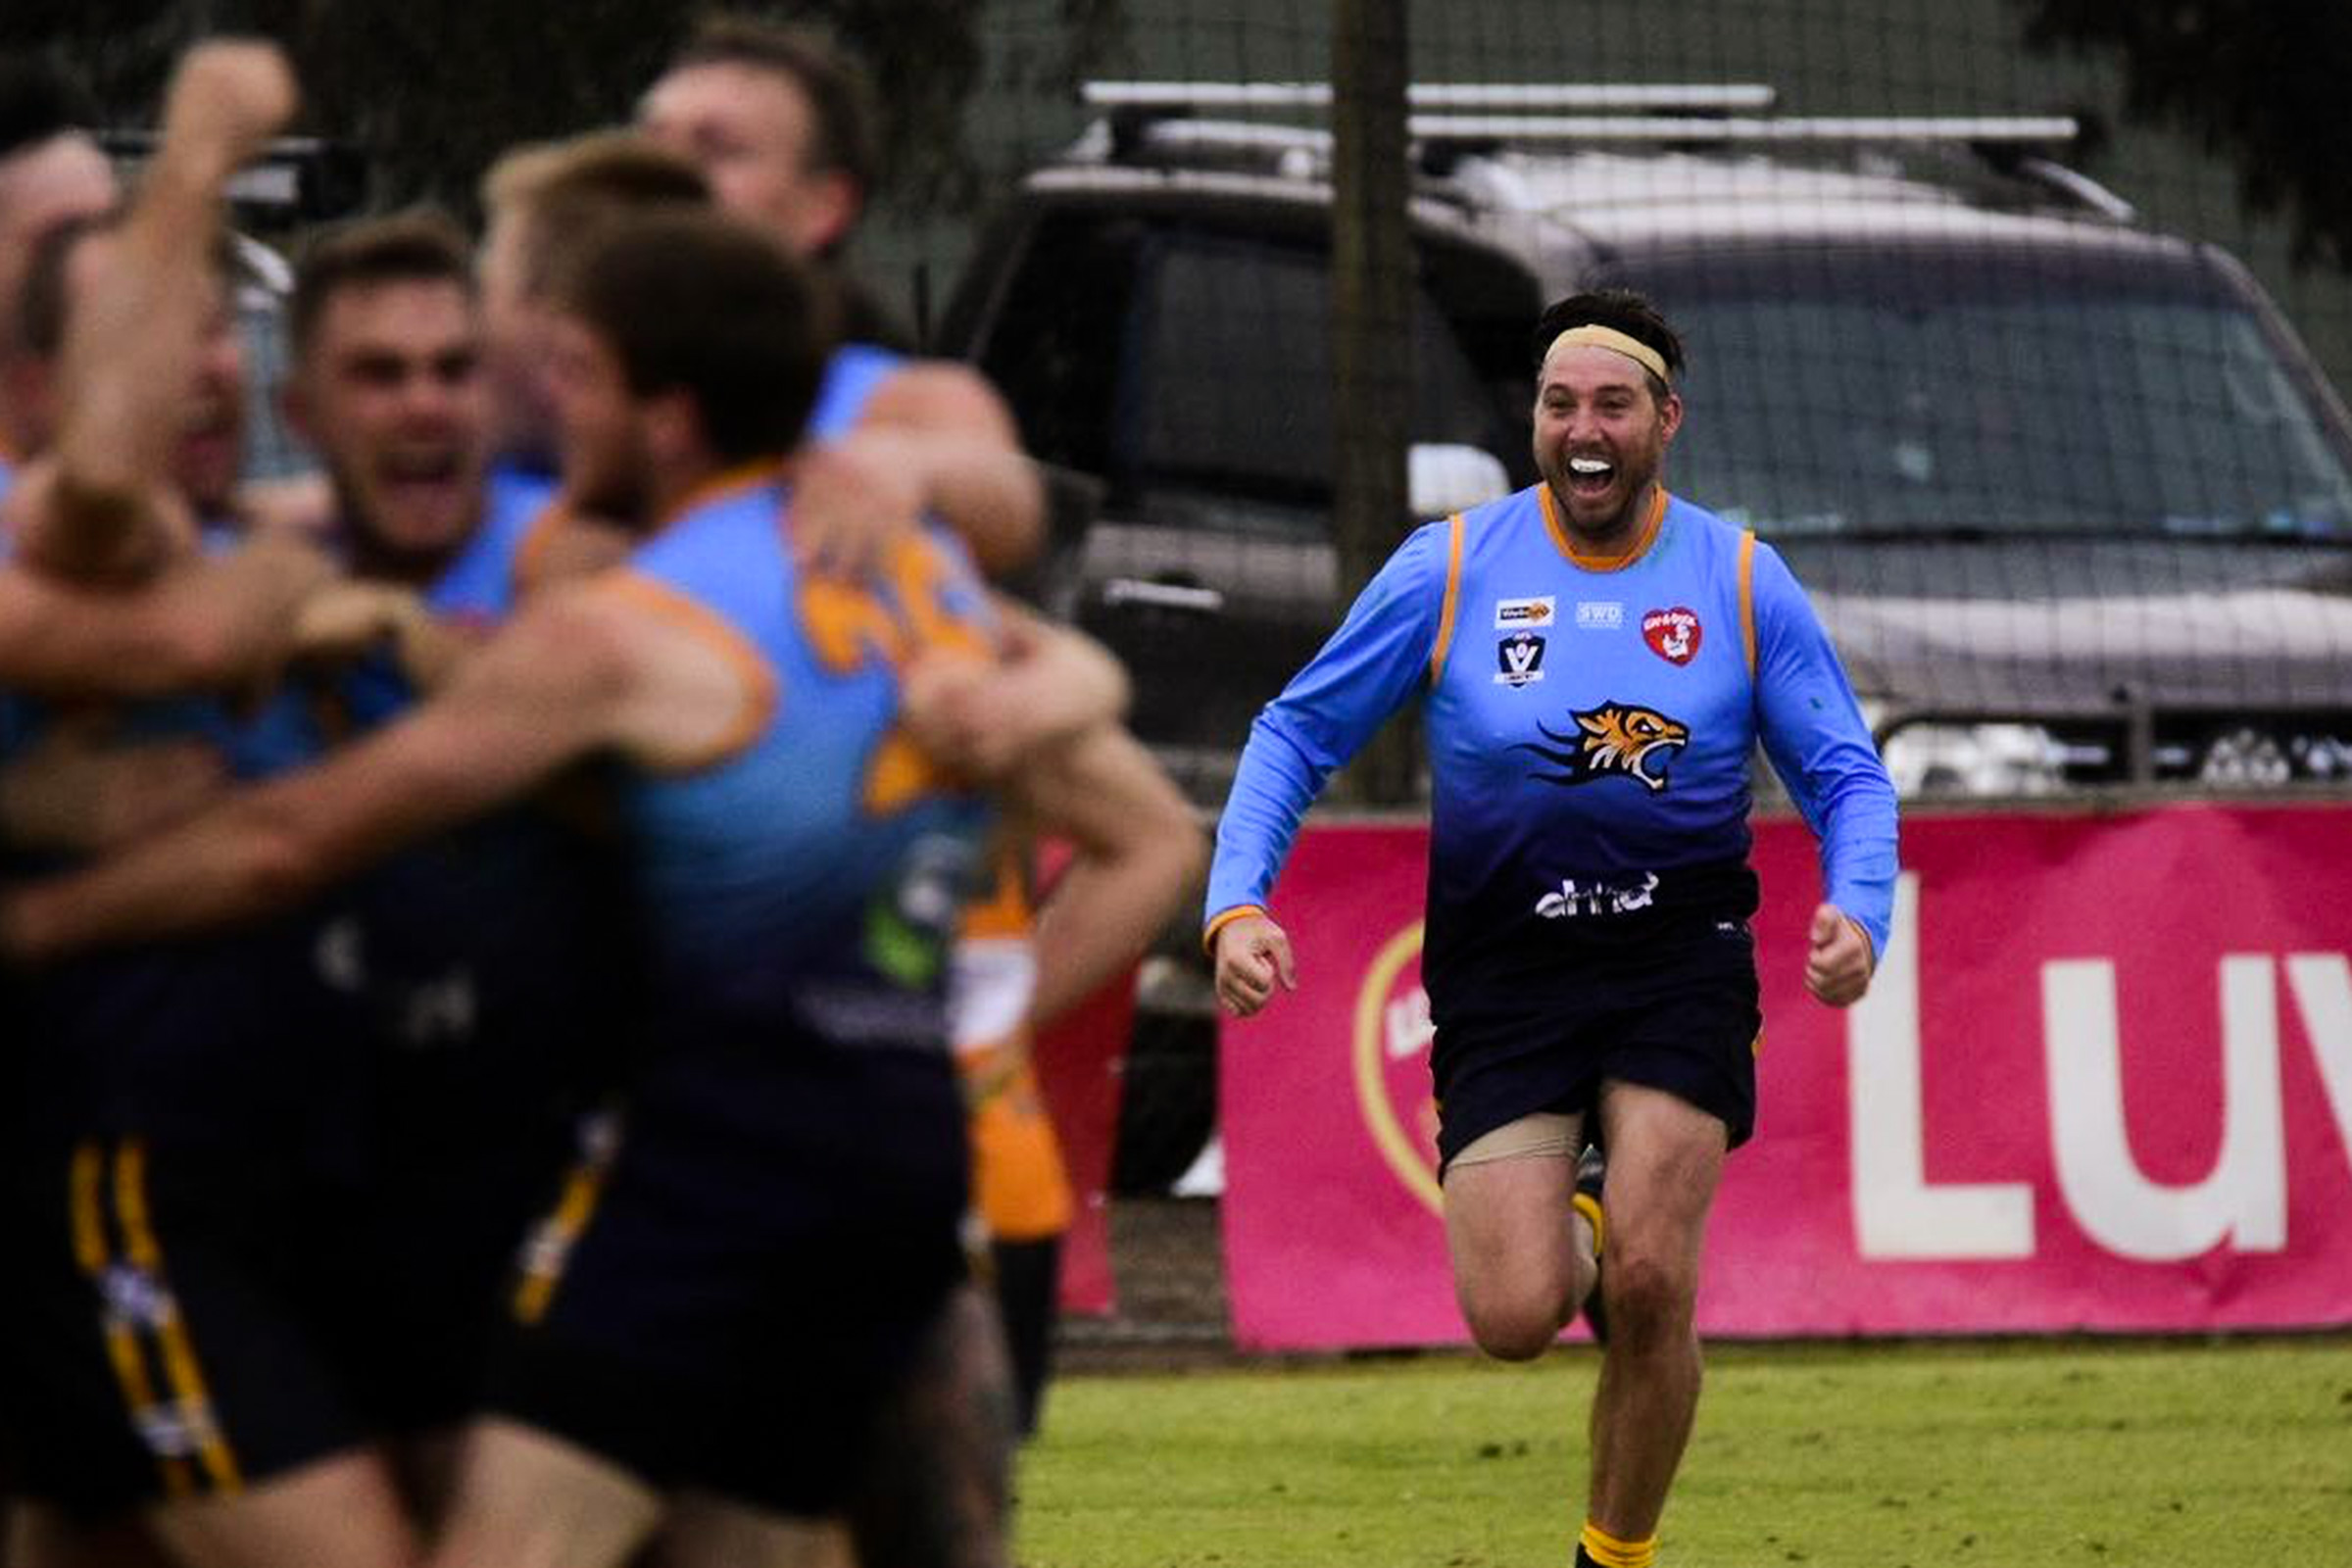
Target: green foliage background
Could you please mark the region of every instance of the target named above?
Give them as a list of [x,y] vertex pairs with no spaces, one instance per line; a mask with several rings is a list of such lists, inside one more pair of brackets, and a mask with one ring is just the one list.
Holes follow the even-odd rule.
[[[50,50],[87,79],[115,124],[145,123],[173,55],[192,38],[222,31],[275,38],[289,50],[305,89],[305,125],[361,144],[369,154],[378,207],[429,198],[466,211],[481,171],[502,148],[627,118],[635,99],[694,21],[697,9],[671,0],[572,0],[561,6],[504,0],[231,0],[175,4],[139,0],[11,0],[0,12],[0,48]],[[923,205],[970,206],[983,183],[967,150],[963,118],[983,75],[988,7],[959,0],[814,0],[802,4],[732,6],[825,29],[870,64],[885,118],[885,159],[897,197]],[[1120,34],[1120,0],[1057,0],[1056,45],[1020,63],[1039,87],[1066,87],[1113,48]]]

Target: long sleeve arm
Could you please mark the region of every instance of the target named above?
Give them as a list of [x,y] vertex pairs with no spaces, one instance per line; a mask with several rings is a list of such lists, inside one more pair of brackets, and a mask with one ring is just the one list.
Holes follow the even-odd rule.
[[1422,688],[1441,615],[1447,524],[1440,521],[1416,530],[1372,579],[1328,642],[1254,720],[1217,832],[1205,910],[1210,926],[1235,909],[1262,907],[1308,807],[1331,772],[1354,755],[1386,719]]
[[1858,924],[1871,941],[1874,956],[1883,957],[1889,933],[1896,869],[1897,808],[1894,792],[1833,645],[1796,581],[1774,551],[1759,543],[1754,556],[1753,584],[1757,638],[1757,710],[1760,737],[1772,765],[1818,840],[1826,899]]

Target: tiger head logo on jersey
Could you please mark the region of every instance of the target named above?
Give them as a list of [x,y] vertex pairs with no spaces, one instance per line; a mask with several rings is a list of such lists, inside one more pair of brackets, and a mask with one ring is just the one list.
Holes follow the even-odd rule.
[[1560,770],[1532,773],[1539,780],[1572,787],[1614,775],[1629,776],[1653,792],[1664,790],[1669,782],[1662,772],[1652,772],[1653,763],[1663,767],[1662,754],[1689,744],[1688,726],[1651,710],[1614,702],[1572,713],[1576,729],[1563,733],[1539,723],[1538,728],[1550,744],[1521,743],[1513,749],[1529,751]]

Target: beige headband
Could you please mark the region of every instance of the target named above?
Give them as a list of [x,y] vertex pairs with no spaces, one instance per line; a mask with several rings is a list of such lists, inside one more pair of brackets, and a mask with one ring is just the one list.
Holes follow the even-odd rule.
[[1555,337],[1545,355],[1546,360],[1563,345],[1596,347],[1608,350],[1634,361],[1661,382],[1671,387],[1672,379],[1663,358],[1656,350],[1625,333],[1603,325],[1590,323],[1569,328]]

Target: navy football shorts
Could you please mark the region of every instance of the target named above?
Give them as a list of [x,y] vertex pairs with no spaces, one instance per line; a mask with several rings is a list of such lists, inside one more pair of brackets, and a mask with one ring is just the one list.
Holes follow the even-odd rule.
[[1574,956],[1537,983],[1453,1002],[1438,1020],[1431,1058],[1440,1121],[1440,1173],[1459,1152],[1485,1134],[1534,1112],[1591,1112],[1603,1080],[1613,1079],[1668,1092],[1725,1122],[1732,1148],[1751,1136],[1755,1114],[1755,1054],[1762,1026],[1752,938],[1743,919],[1704,920],[1642,945]]

